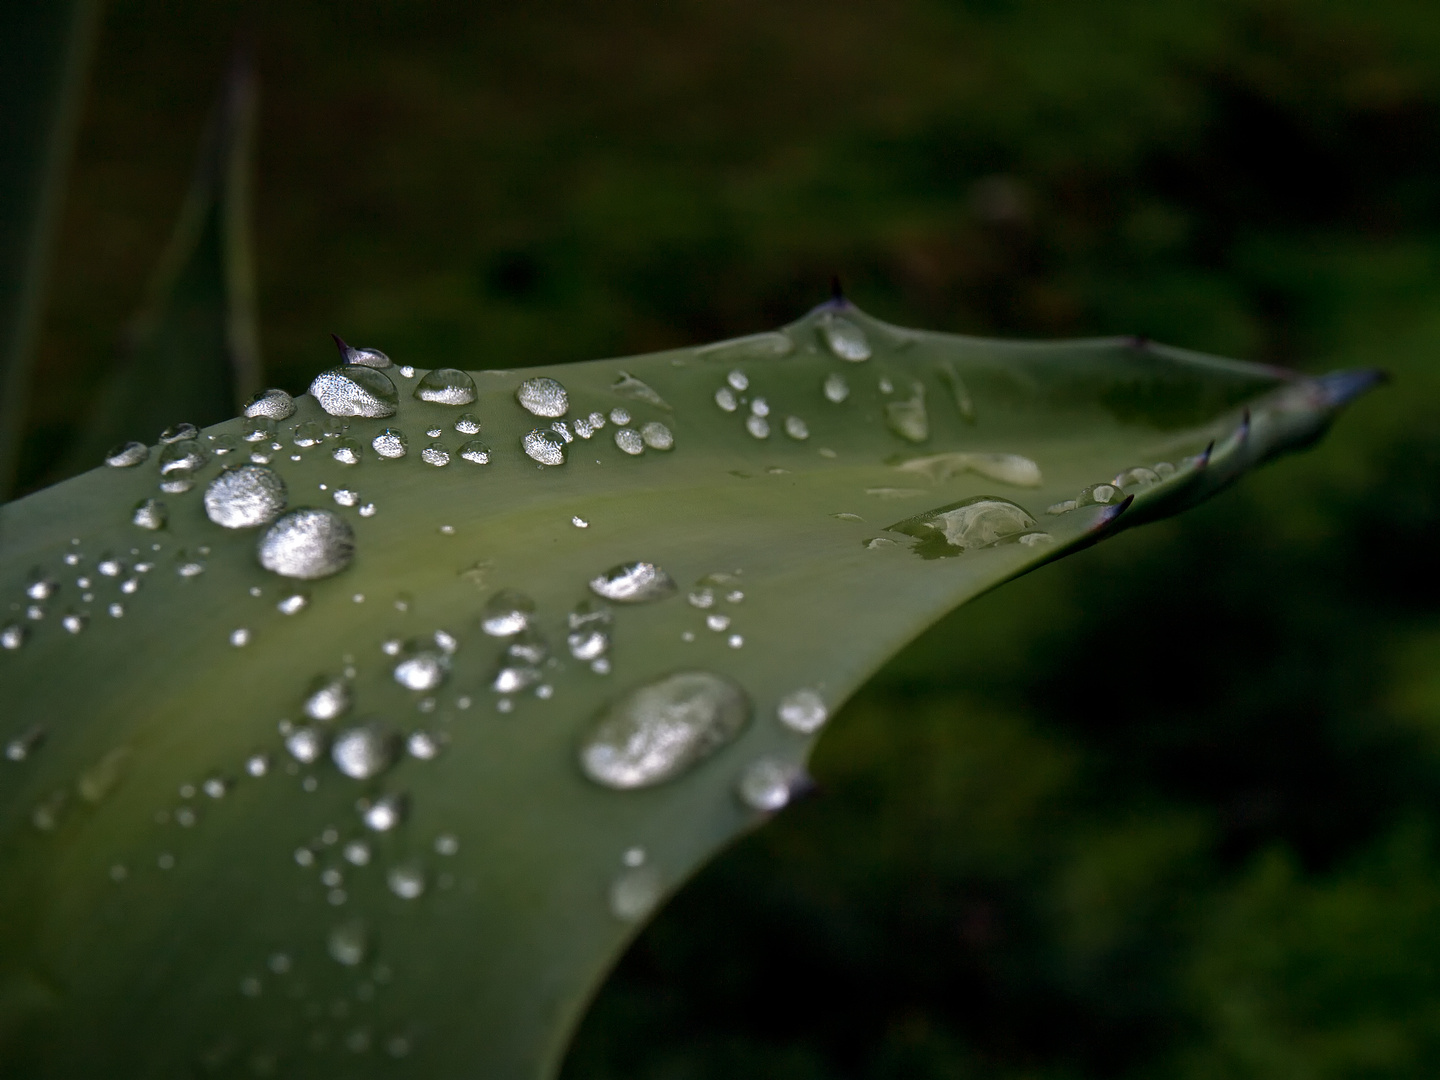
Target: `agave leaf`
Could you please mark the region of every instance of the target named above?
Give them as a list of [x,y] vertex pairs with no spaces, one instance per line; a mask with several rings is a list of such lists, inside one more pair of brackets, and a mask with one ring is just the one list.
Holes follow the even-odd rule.
[[6,75],[0,82],[0,499],[6,496],[13,485],[24,421],[32,356],[43,308],[44,286],[78,117],[81,94],[99,24],[99,5],[93,0],[74,0],[60,3],[7,5],[0,15],[0,68]]
[[[424,372],[379,371],[399,388],[394,417],[339,420],[306,396],[270,441],[243,442],[254,421],[223,422],[199,440],[210,456],[189,493],[158,494],[156,463],[96,470],[1,509],[0,587],[13,615],[0,665],[9,756],[0,793],[0,1049],[11,1076],[176,1076],[193,1068],[323,1076],[552,1076],[586,1001],[646,914],[710,855],[798,791],[817,726],[892,653],[956,604],[1114,531],[1194,502],[1261,460],[1318,436],[1339,406],[1374,380],[1366,372],[1313,379],[1123,339],[1028,345],[900,330],[835,301],[780,331],[703,348],[521,372],[473,371],[479,399],[463,406],[416,400]],[[201,494],[214,475],[254,451],[285,479],[290,507],[329,508],[354,531],[354,563],[330,577],[298,581],[271,574],[257,562],[257,529],[221,528],[206,517]],[[634,720],[635,694],[678,672],[693,672],[691,703],[712,704],[710,744],[675,741],[686,716],[672,712],[646,757],[603,757],[596,725]],[[648,602],[609,604],[608,647],[586,635],[602,626],[591,581],[639,560],[660,568]],[[132,508],[155,496],[168,503],[168,526],[153,532],[132,525]],[[535,377],[559,379],[568,400],[531,384],[537,417],[517,401]],[[490,602],[501,589],[521,591],[534,605]]]
[[143,306],[125,330],[115,367],[87,423],[80,430],[60,475],[68,476],[94,466],[111,446],[128,439],[148,438],[177,423],[211,424],[234,414],[240,403],[258,389],[261,381],[250,216],[250,194],[257,95],[256,80],[247,52],[239,51],[234,58],[201,141],[196,168],[173,231],[149,284]]

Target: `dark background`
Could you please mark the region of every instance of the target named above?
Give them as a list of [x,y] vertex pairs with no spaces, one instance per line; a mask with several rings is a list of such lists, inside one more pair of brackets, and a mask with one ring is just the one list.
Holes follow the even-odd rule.
[[256,202],[261,342],[270,382],[298,392],[331,356],[330,330],[418,365],[523,366],[697,343],[787,322],[824,297],[834,273],[861,307],[894,322],[971,333],[1040,337],[1124,333],[1309,370],[1380,364],[1397,380],[1354,408],[1317,452],[1276,465],[1183,519],[1146,528],[1008,586],[957,613],[902,655],[835,720],[814,761],[819,793],[716,860],[643,934],[599,998],[567,1063],[568,1080],[731,1078],[1364,1078],[1440,1076],[1440,475],[1440,9],[1423,2],[891,0],[246,5],[116,0],[106,12],[64,216],[23,469],[33,484],[73,440],[172,226],[236,34],[251,40],[261,85]]

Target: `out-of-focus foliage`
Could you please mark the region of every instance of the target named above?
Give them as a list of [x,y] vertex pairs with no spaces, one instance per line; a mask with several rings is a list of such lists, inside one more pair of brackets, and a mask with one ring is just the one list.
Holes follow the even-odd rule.
[[[1397,373],[1397,391],[1377,398],[1313,455],[1281,465],[1183,520],[1134,533],[977,601],[914,647],[836,721],[814,764],[822,790],[704,873],[640,940],[583,1028],[568,1069],[578,1077],[1430,1077],[1438,1068],[1433,900],[1439,888],[1440,593],[1428,568],[1440,524],[1436,359],[1440,341],[1440,17],[1421,2],[923,3],[559,4],[259,9],[254,18],[263,84],[257,250],[268,370],[298,390],[322,351],[317,325],[435,364],[514,366],[699,341],[783,321],[837,271],[856,300],[893,322],[1031,336],[1127,332],[1311,370],[1379,364]],[[57,457],[164,240],[233,26],[210,5],[115,3],[110,10],[68,214],[27,452],[31,482]]]

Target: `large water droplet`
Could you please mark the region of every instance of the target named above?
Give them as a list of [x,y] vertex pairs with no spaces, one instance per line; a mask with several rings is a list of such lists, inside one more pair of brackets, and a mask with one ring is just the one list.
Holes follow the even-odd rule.
[[505,589],[492,595],[483,609],[481,627],[486,634],[496,637],[511,637],[526,629],[535,610],[535,604],[528,596],[515,590]]
[[166,445],[161,452],[159,459],[159,470],[162,475],[167,475],[181,471],[193,472],[202,467],[208,459],[208,454],[194,439],[184,439]]
[[331,759],[341,772],[354,779],[364,780],[380,775],[394,762],[399,739],[380,723],[369,723],[340,732],[331,747]]
[[164,503],[155,499],[147,499],[140,502],[135,506],[132,516],[132,523],[142,528],[153,531],[163,529],[168,521],[168,512]]
[[755,439],[767,439],[770,433],[770,426],[768,420],[759,415],[753,414],[746,418],[746,429]]
[[419,381],[414,391],[414,397],[419,400],[449,405],[463,405],[473,403],[477,396],[476,386],[472,378],[466,372],[451,368],[438,368],[429,372]]
[[372,447],[379,456],[386,459],[397,459],[406,455],[408,444],[408,440],[404,432],[398,429],[388,427],[372,439]]
[[266,418],[277,421],[287,419],[295,413],[295,404],[293,398],[286,391],[276,388],[268,388],[255,393],[243,406],[243,415],[248,418]]
[[640,434],[646,446],[652,449],[664,451],[671,450],[674,445],[674,436],[670,429],[663,423],[656,421],[646,422],[641,428]]
[[394,415],[398,406],[398,393],[392,381],[383,373],[371,367],[353,364],[324,371],[310,384],[309,391],[328,415],[342,417],[355,416],[367,418],[382,418]]
[[120,468],[127,467],[132,467],[142,463],[148,458],[149,448],[143,443],[136,441],[131,441],[112,447],[105,457],[104,462],[107,466]]
[[610,390],[617,395],[632,400],[642,401],[668,410],[670,407],[658,393],[647,384],[626,372],[620,371]]
[[925,389],[922,383],[916,382],[912,384],[912,396],[905,400],[887,402],[884,407],[885,416],[887,424],[894,433],[911,442],[918,443],[926,441],[929,436],[928,415],[925,404]]
[[568,395],[564,386],[556,380],[546,377],[537,377],[522,382],[516,391],[516,398],[520,405],[533,415],[550,418],[563,416],[568,409]]
[[890,526],[889,530],[916,537],[915,551],[927,559],[957,555],[964,551],[989,547],[1013,539],[1035,528],[1037,523],[1023,508],[1007,500],[986,496],[980,496],[923,513]]
[[604,574],[591,580],[589,584],[592,591],[606,599],[623,603],[641,603],[661,600],[676,593],[676,585],[667,573],[657,565],[642,560],[613,567]]
[[327,950],[332,959],[347,967],[356,967],[365,961],[370,945],[369,931],[362,920],[353,920],[335,927],[329,934],[327,942]]
[[743,689],[727,678],[704,671],[683,671],[636,689],[615,702],[601,713],[581,749],[580,760],[586,775],[599,784],[618,789],[633,789],[654,785],[677,776],[737,736],[750,719],[751,705]]
[[208,485],[204,495],[205,512],[211,521],[224,527],[234,529],[253,527],[269,522],[285,508],[287,494],[286,487],[281,477],[266,465],[246,464],[225,469]]
[[263,567],[282,576],[303,579],[315,579],[332,575],[346,568],[354,557],[354,535],[350,526],[335,512],[322,509],[299,509],[283,515],[261,537],[257,547],[258,558]]
[[565,443],[556,433],[546,430],[534,430],[522,437],[522,448],[528,457],[544,465],[557,466],[565,463]]
[[803,688],[792,692],[781,699],[777,709],[777,717],[786,726],[802,734],[812,734],[825,724],[828,719],[828,710],[824,700],[819,693],[812,689]]
[[816,322],[822,339],[834,356],[845,361],[858,362],[868,360],[872,354],[871,346],[865,333],[861,327],[843,316],[824,311]]
[[628,427],[621,427],[614,432],[614,439],[616,446],[628,455],[639,455],[643,453],[645,446],[642,436],[634,430]]
[[1131,487],[1146,487],[1160,482],[1161,478],[1158,471],[1141,466],[1124,470],[1117,474],[1113,482],[1116,487],[1124,488]]
[[392,362],[388,356],[379,350],[371,348],[357,348],[350,346],[337,336],[332,334],[341,356],[342,362],[348,365],[357,365],[363,367],[382,369],[390,367]]

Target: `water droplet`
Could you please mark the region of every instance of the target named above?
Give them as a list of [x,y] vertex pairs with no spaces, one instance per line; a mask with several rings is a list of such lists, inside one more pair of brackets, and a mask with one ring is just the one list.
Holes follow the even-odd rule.
[[494,593],[483,609],[481,627],[486,634],[496,637],[511,637],[526,629],[535,610],[534,602],[526,595],[517,591],[507,589]]
[[1176,467],[1170,462],[1160,462],[1154,465],[1154,470],[1160,479],[1167,479],[1175,475],[1176,471]]
[[270,766],[270,759],[268,755],[263,753],[254,753],[246,760],[245,769],[248,775],[255,778],[264,777],[268,773]]
[[132,467],[142,463],[149,457],[149,448],[143,443],[136,441],[131,441],[111,447],[105,457],[104,462],[107,466],[119,468]]
[[43,576],[38,570],[33,572],[25,590],[26,595],[31,599],[41,601],[49,599],[53,596],[59,587],[58,581],[52,577]]
[[164,476],[183,471],[192,473],[203,466],[209,458],[206,452],[194,439],[185,439],[165,446],[159,457],[159,471]]
[[283,515],[262,536],[257,547],[258,558],[263,567],[282,576],[301,579],[315,579],[332,575],[346,568],[354,556],[354,534],[349,525],[336,513],[321,509],[299,509]]
[[11,622],[0,629],[0,648],[11,651],[17,650],[23,646],[28,636],[28,630],[23,625]]
[[746,427],[749,433],[756,439],[767,439],[770,433],[770,426],[768,421],[761,416],[752,414],[746,418]]
[[890,429],[896,434],[910,442],[919,443],[926,441],[929,436],[928,415],[925,404],[925,389],[922,383],[916,382],[912,384],[912,396],[907,400],[887,402],[884,407],[886,422]]
[[222,777],[212,775],[203,782],[202,789],[207,796],[213,799],[221,799],[228,793],[230,786],[229,782]]
[[360,506],[358,510],[359,516],[367,518],[372,517],[376,512],[377,508],[373,501]]
[[589,522],[585,519],[577,515],[572,517],[571,522],[574,527],[583,529],[589,527]]
[[338,488],[332,493],[332,497],[336,504],[346,508],[354,507],[359,501],[359,493],[353,489],[343,488]]
[[677,592],[673,581],[663,569],[649,562],[637,561],[616,566],[588,582],[591,590],[605,599],[623,603],[638,603],[662,600]]
[[372,439],[372,447],[380,457],[388,459],[397,459],[406,455],[408,444],[408,440],[404,433],[398,429],[388,427]]
[[326,738],[320,729],[309,726],[302,726],[292,730],[285,740],[285,747],[294,759],[302,764],[312,764],[324,754]]
[[642,436],[631,428],[621,427],[614,432],[614,440],[617,447],[627,454],[632,455],[642,454],[645,448]]
[[603,656],[610,647],[610,637],[603,629],[590,628],[572,631],[567,638],[567,645],[572,656],[581,661],[590,662]]
[[777,716],[784,725],[801,734],[813,734],[828,721],[828,711],[824,700],[819,693],[812,689],[802,688],[784,696],[778,705]]
[[773,759],[762,758],[749,765],[742,774],[737,787],[737,792],[742,801],[754,810],[765,812],[774,812],[780,810],[790,801],[796,770]]
[[428,445],[421,451],[421,460],[426,464],[437,467],[442,467],[448,465],[451,459],[449,451],[440,443],[436,442]]
[[443,833],[436,837],[434,844],[434,850],[439,854],[445,856],[452,856],[458,853],[459,847],[459,841],[453,834]]
[[611,387],[612,393],[631,400],[642,401],[667,410],[671,408],[656,391],[644,382],[624,371],[620,371]]
[[342,854],[346,861],[357,867],[368,865],[371,859],[371,849],[365,841],[359,840],[352,840],[346,844],[342,850]]
[[1115,484],[1101,483],[1084,488],[1075,501],[1077,506],[1093,505],[1097,504],[1108,505],[1121,501],[1124,493]]
[[540,664],[549,657],[549,646],[545,639],[532,628],[528,628],[510,640],[505,651],[505,656],[509,660],[532,665]]
[[269,522],[285,508],[287,492],[283,480],[268,466],[245,464],[224,469],[207,487],[204,496],[205,511],[210,521],[227,528],[236,529],[253,527]]
[[370,779],[383,773],[394,761],[397,741],[395,735],[378,723],[369,723],[341,732],[336,738],[331,748],[331,758],[338,769],[347,776],[359,780]]
[[550,426],[550,430],[556,433],[564,443],[568,444],[574,441],[574,437],[566,423],[563,421],[555,421]]
[[656,421],[644,423],[640,430],[640,434],[646,446],[658,450],[664,451],[671,450],[674,445],[674,436],[670,429],[663,423]]
[[580,760],[586,775],[599,784],[618,789],[632,789],[654,785],[677,776],[737,736],[750,719],[751,705],[743,690],[732,680],[707,672],[685,670],[629,692],[602,711],[580,751]]
[[302,448],[312,447],[324,440],[324,433],[319,424],[309,421],[295,426],[293,430],[292,441],[295,446]]
[[731,634],[727,639],[727,646],[733,649],[738,649],[744,646],[744,639],[742,635],[738,634]]
[[717,405],[725,412],[734,412],[738,406],[738,401],[732,389],[728,386],[723,386],[715,391],[714,399]]
[[314,720],[329,721],[339,717],[350,709],[352,702],[350,689],[346,680],[336,677],[320,676],[314,680],[305,699],[303,707],[305,714]]
[[705,359],[715,361],[737,360],[742,358],[777,359],[788,355],[794,351],[794,341],[786,334],[779,331],[770,331],[715,343],[696,350],[696,355]]
[[456,406],[474,403],[477,395],[475,383],[466,372],[451,368],[437,368],[426,374],[415,387],[413,396],[418,400]]
[[527,665],[502,665],[492,682],[491,687],[495,692],[502,694],[516,693],[540,682],[542,674],[538,669]]
[[638,921],[650,913],[657,904],[661,894],[661,882],[657,871],[652,867],[641,867],[626,870],[618,875],[612,884],[609,896],[610,910],[615,917],[627,922]]
[[850,394],[850,389],[847,381],[841,373],[831,373],[825,380],[823,386],[824,397],[831,402],[837,404],[844,402]]
[[199,433],[195,425],[187,423],[181,423],[167,428],[159,435],[159,443],[164,444],[172,444],[196,439]]
[[882,376],[877,381],[877,387],[881,394],[886,395],[892,394],[894,390],[894,383],[887,377]]
[[1018,454],[957,452],[926,456],[907,460],[896,467],[900,471],[924,476],[934,482],[942,482],[958,474],[968,471],[990,480],[1022,487],[1038,487],[1042,482],[1041,470],[1034,461]]
[[923,513],[888,527],[890,531],[899,532],[916,538],[915,551],[927,559],[957,555],[963,551],[990,547],[1015,538],[1035,527],[1037,523],[1023,508],[1009,501],[993,497],[980,496]]
[[364,824],[373,831],[386,832],[395,828],[403,821],[408,809],[408,801],[403,794],[392,793],[383,795],[371,802],[362,804],[361,817]]
[[292,967],[292,960],[287,954],[280,952],[271,955],[267,961],[267,965],[274,974],[281,975],[288,973]]
[[265,417],[257,417],[245,425],[242,432],[244,441],[251,443],[273,440],[275,433],[275,425],[273,420]]
[[467,412],[461,414],[455,421],[454,430],[460,434],[471,435],[479,434],[481,427],[479,419],[473,413]]
[[108,614],[114,618],[120,618],[124,616],[125,612],[124,605],[118,602],[115,602],[108,605],[107,610]]
[[230,633],[229,638],[230,644],[235,647],[243,647],[249,644],[251,637],[250,631],[246,628],[237,628]]
[[423,869],[416,862],[407,862],[392,867],[387,874],[387,884],[393,894],[402,899],[417,899],[426,891],[427,882]]
[[21,762],[27,760],[41,745],[45,739],[46,733],[43,727],[37,725],[29,728],[9,741],[5,747],[4,754],[6,759],[13,762]]
[[352,920],[337,926],[330,932],[327,942],[327,950],[332,959],[346,967],[356,967],[364,961],[369,951],[370,939],[368,929],[362,920]]
[[212,450],[217,456],[232,453],[240,449],[240,442],[233,434],[225,434],[208,436],[212,441]]
[[556,380],[546,377],[539,377],[523,381],[516,391],[516,399],[521,406],[532,415],[551,418],[563,416],[569,407],[568,395],[564,386]]
[[706,624],[709,629],[716,632],[722,632],[728,628],[731,621],[729,616],[717,613],[706,616]]
[[479,439],[467,441],[460,446],[458,452],[460,457],[467,462],[483,465],[490,462],[490,448]]
[[411,733],[406,741],[406,749],[408,754],[415,759],[428,761],[432,760],[438,756],[440,749],[439,742],[434,735],[426,731],[418,730]]
[[276,421],[287,419],[295,413],[294,399],[285,391],[277,388],[268,388],[258,392],[247,401],[243,408],[243,415],[248,418],[265,418]]
[[88,617],[87,613],[73,611],[63,616],[61,622],[62,627],[70,634],[77,635],[85,629],[88,623]]
[[1054,538],[1048,533],[1040,531],[1021,534],[1017,539],[1017,542],[1027,547],[1034,547],[1046,545],[1054,542]]
[[328,415],[340,417],[384,418],[395,414],[398,404],[398,392],[390,379],[380,371],[368,366],[350,365],[324,371],[310,384],[309,391]]
[[416,691],[428,691],[438,688],[444,681],[449,669],[448,658],[442,653],[421,651],[401,661],[393,670],[393,676],[395,681],[408,689]]
[[1133,487],[1144,487],[1160,482],[1161,478],[1157,471],[1141,466],[1124,470],[1116,475],[1113,482],[1115,486],[1120,488]]
[[823,312],[816,323],[823,341],[834,356],[845,361],[858,362],[868,360],[873,353],[866,334],[861,327],[843,316],[830,312]]
[[179,494],[190,490],[194,485],[193,474],[188,470],[181,469],[171,473],[158,485],[161,491],[168,494]]
[[543,465],[559,466],[565,463],[565,443],[552,431],[536,429],[525,435],[522,440],[522,447],[527,456]]
[[765,417],[769,417],[770,409],[767,400],[763,397],[755,397],[750,405],[751,413],[756,416]]

